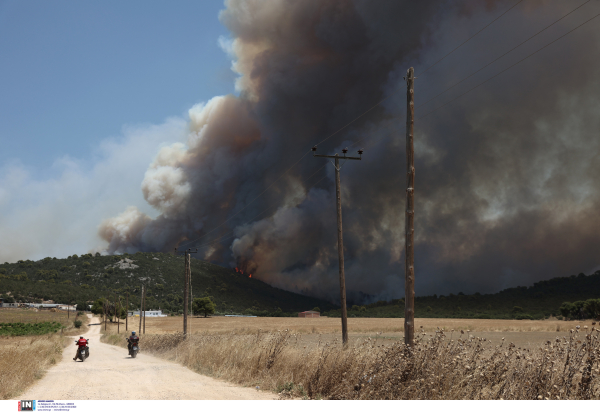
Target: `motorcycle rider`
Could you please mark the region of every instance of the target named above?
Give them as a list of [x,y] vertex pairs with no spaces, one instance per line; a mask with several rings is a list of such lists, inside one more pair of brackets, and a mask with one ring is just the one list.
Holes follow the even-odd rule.
[[77,347],[76,357],[73,358],[73,360],[76,360],[77,359],[77,355],[81,347],[84,347],[86,351],[86,357],[90,356],[89,355],[89,353],[88,340],[86,339],[82,336],[79,337],[81,338],[74,343],[78,346]]
[[128,349],[130,353],[132,348],[132,343],[135,342],[139,344],[139,336],[137,336],[135,331],[132,331],[131,336],[130,335],[128,339],[127,337],[128,345]]

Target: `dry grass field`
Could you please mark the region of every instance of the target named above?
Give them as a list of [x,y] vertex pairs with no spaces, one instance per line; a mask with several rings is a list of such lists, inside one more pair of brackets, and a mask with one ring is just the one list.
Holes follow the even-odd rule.
[[[287,329],[294,333],[308,334],[313,333],[341,333],[341,320],[337,318],[313,318],[221,317],[214,317],[210,318],[194,317],[189,322],[189,330],[193,333],[199,332],[222,333],[255,333],[259,330],[273,332],[280,330]],[[578,324],[583,326],[583,323],[575,321],[543,320],[506,320],[472,319],[445,319],[417,318],[414,323],[417,329],[423,327],[425,332],[434,332],[439,328],[447,331],[456,330],[479,332],[545,332],[568,331]],[[383,318],[348,318],[348,328],[350,333],[399,332],[404,332],[403,319]],[[183,317],[146,318],[146,333],[170,333],[182,331]],[[139,324],[139,318],[130,318],[130,324],[137,331]],[[591,325],[591,320],[585,323]]]
[[0,385],[0,399],[9,399],[15,396],[43,376],[44,372],[59,360],[63,349],[67,344],[71,344],[72,336],[83,334],[88,330],[87,317],[79,317],[83,322],[82,328],[77,329],[72,325],[76,314],[72,313],[68,317],[66,312],[37,311],[30,309],[0,309],[0,323],[22,322],[27,323],[50,322],[59,322],[65,325],[65,329],[59,333],[37,336],[6,336],[0,337]]
[[[281,393],[281,397],[296,397],[336,399],[600,399],[600,332],[592,322],[478,320],[435,319],[416,319],[418,341],[413,349],[406,347],[402,340],[402,319],[349,319],[350,345],[344,349],[340,342],[340,319],[262,318],[194,318],[191,322],[191,335],[186,340],[181,333],[182,317],[146,319],[146,335],[141,335],[140,350],[178,362],[198,372],[244,385],[255,386]],[[110,326],[102,340],[116,345],[125,346],[124,332],[116,336],[116,327]]]
[[46,335],[30,337],[5,337],[0,339],[0,385],[0,399],[9,399],[17,395],[44,375],[45,370],[60,360],[63,348],[72,339],[57,333],[50,336]]

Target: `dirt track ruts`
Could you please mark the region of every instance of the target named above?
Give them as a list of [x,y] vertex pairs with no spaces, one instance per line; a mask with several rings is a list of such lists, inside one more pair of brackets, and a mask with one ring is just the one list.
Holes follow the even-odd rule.
[[92,318],[89,332],[84,336],[90,339],[90,357],[83,362],[72,360],[76,350],[74,343],[63,351],[62,360],[56,365],[48,370],[44,377],[23,393],[19,395],[19,399],[118,400],[263,400],[278,399],[275,394],[250,388],[239,387],[226,382],[198,374],[176,363],[154,357],[143,353],[143,336],[140,341],[141,353],[134,359],[130,358],[125,349],[100,342],[100,330],[99,319]]

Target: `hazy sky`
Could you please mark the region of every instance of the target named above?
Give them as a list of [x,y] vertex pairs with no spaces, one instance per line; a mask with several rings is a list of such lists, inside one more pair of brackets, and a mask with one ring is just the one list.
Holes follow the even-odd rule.
[[[366,147],[362,161],[342,166],[342,188],[347,286],[349,297],[393,298],[403,296],[405,169],[404,122],[406,84],[402,78],[410,65],[416,68],[416,294],[488,292],[558,276],[598,270],[600,187],[600,97],[600,17],[574,29],[600,13],[598,1],[509,0],[467,1],[334,0],[231,0],[223,2],[0,2],[0,261],[101,252],[170,251],[175,245],[201,246],[201,257],[223,265],[240,265],[273,285],[335,300],[337,295],[337,253],[333,168],[305,154],[314,145],[384,98],[385,102],[318,148],[323,153]],[[513,6],[509,12],[430,71],[423,70]],[[483,69],[433,101],[425,102],[484,65]],[[514,51],[510,50],[551,24],[550,28]],[[459,95],[496,75],[463,98]],[[429,110],[448,104],[427,117]]]
[[0,0],[0,240],[2,261],[53,256],[63,257],[73,252],[82,253],[99,245],[96,228],[102,219],[120,211],[125,204],[145,205],[139,186],[145,171],[159,146],[183,139],[187,109],[216,95],[234,92],[234,73],[230,70],[231,60],[219,45],[219,38],[229,34],[217,18],[224,2],[220,0],[164,2],[121,1],[91,2],[69,1],[24,1]]
[[91,162],[93,152],[102,140],[111,137],[122,138],[124,126],[159,124],[171,116],[182,116],[194,104],[214,96],[233,92],[234,73],[230,70],[231,60],[219,47],[218,38],[229,33],[218,20],[218,11],[223,8],[223,0],[166,2],[122,1],[91,2],[69,1],[21,1],[1,0],[0,5],[0,114],[0,163],[18,160],[39,176],[47,175],[56,159],[66,155]]

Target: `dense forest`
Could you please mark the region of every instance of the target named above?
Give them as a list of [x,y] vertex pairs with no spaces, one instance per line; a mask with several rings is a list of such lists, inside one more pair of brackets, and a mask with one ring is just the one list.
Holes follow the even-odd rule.
[[[138,253],[131,255],[106,256],[87,254],[81,256],[73,255],[65,259],[45,258],[38,261],[23,261],[0,264],[0,297],[7,301],[30,302],[52,300],[58,303],[91,303],[99,298],[120,296],[123,304],[128,293],[131,309],[138,309],[142,283],[147,287],[147,309],[161,309],[168,313],[181,313],[183,308],[183,283],[184,257],[162,253]],[[584,310],[584,300],[600,299],[600,270],[588,276],[582,274],[551,279],[531,285],[506,289],[494,294],[456,294],[415,297],[415,317],[436,318],[542,319],[552,316],[566,316],[572,318],[592,315]],[[216,313],[253,314],[261,316],[297,316],[297,312],[319,308],[324,315],[335,317],[340,315],[340,309],[332,303],[275,288],[241,273],[196,259],[191,259],[193,297],[210,296],[216,305]],[[389,302],[381,301],[363,305],[350,305],[348,313],[350,317],[404,317],[404,299],[397,299]],[[587,304],[586,308],[594,308],[593,302]],[[571,302],[571,306],[563,304]]]
[[[415,297],[415,317],[424,318],[469,318],[492,319],[543,319],[553,316],[574,318],[595,316],[594,314],[579,310],[583,307],[583,301],[600,298],[600,270],[588,276],[582,273],[568,277],[560,277],[538,282],[529,287],[525,286],[506,289],[494,294],[484,294],[476,293],[468,296],[462,293],[445,295],[421,296]],[[404,317],[404,298],[389,302],[381,301],[366,305],[352,305],[348,312],[348,317]],[[340,309],[328,312],[329,316],[340,316]],[[566,302],[578,303],[573,310],[570,306],[562,306]]]
[[[181,313],[183,309],[183,290],[184,258],[170,254],[139,252],[131,255],[106,256],[87,254],[81,256],[73,255],[65,259],[45,258],[38,261],[22,261],[0,264],[0,297],[7,301],[28,302],[38,302],[52,300],[58,303],[92,303],[99,298],[107,297],[111,300],[120,295],[123,305],[129,293],[130,309],[138,309],[142,283],[147,287],[146,308],[151,309],[161,309],[167,313]],[[336,307],[328,302],[275,288],[259,280],[250,278],[246,275],[197,259],[191,259],[191,265],[193,298],[210,296],[216,304],[217,313],[248,313],[277,316],[297,316],[297,312],[319,307],[326,311]]]

